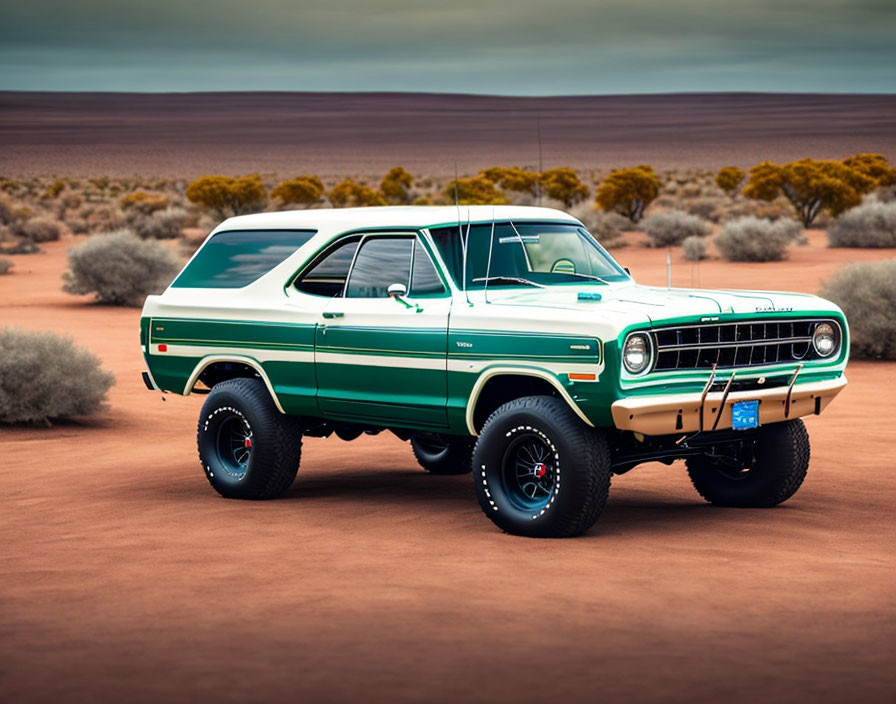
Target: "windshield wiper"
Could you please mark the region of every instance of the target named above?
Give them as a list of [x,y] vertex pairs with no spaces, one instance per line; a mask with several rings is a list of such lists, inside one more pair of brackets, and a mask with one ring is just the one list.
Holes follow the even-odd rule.
[[527,279],[509,276],[504,276],[499,275],[495,276],[473,278],[473,282],[490,282],[501,281],[514,283],[518,283],[540,288],[547,288],[544,285],[531,281]]
[[568,275],[575,276],[598,281],[605,284],[609,285],[609,282],[601,277],[593,275],[584,274],[575,272],[557,272]]

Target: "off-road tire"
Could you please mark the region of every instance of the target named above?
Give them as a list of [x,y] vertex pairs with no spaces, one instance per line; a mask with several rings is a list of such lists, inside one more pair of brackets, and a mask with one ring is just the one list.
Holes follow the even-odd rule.
[[459,475],[469,473],[471,468],[474,438],[459,438],[450,440],[436,436],[413,436],[410,441],[413,453],[421,467],[428,472],[437,475]]
[[[218,493],[227,498],[254,499],[269,499],[279,496],[293,483],[298,470],[301,453],[301,428],[298,419],[279,413],[264,383],[258,379],[238,378],[217,383],[209,393],[200,413],[197,435],[197,442],[200,461],[209,483]],[[247,434],[249,452],[244,466],[239,464],[222,449],[234,431]]]
[[761,508],[775,506],[785,501],[795,494],[805,479],[810,459],[810,445],[808,433],[802,420],[796,419],[760,427],[754,447],[752,465],[739,476],[732,476],[731,471],[722,471],[717,464],[702,456],[688,458],[687,469],[692,483],[700,495],[710,503],[721,506]]
[[[563,400],[548,396],[531,396],[508,402],[497,409],[487,420],[476,442],[473,455],[473,473],[476,492],[482,510],[499,528],[508,533],[531,537],[558,538],[580,535],[593,525],[604,508],[609,491],[611,475],[611,455],[604,433],[586,425]],[[516,482],[520,483],[520,463],[513,460],[530,439],[549,453],[536,465],[544,477],[546,464],[550,460],[551,490],[540,499],[547,502],[534,508],[520,505],[519,486],[513,487],[514,477],[509,468],[516,466]]]

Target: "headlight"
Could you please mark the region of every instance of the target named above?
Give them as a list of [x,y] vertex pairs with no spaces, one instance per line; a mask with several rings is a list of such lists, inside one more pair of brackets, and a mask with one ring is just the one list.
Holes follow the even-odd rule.
[[626,369],[633,374],[639,374],[646,370],[650,363],[651,359],[651,348],[647,335],[642,333],[631,334],[626,340],[623,349],[623,362]]
[[838,345],[837,334],[833,326],[827,323],[822,323],[816,326],[812,341],[815,350],[820,357],[828,357],[836,351]]

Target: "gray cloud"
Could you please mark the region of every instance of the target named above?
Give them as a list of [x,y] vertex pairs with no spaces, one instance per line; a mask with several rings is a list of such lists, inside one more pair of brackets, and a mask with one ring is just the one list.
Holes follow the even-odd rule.
[[408,0],[333,0],[308,5],[288,0],[204,0],[143,3],[108,0],[31,0],[3,9],[0,25],[0,89],[165,90],[419,90],[522,94],[591,93],[724,90],[894,91],[896,58],[896,12],[893,0],[750,0],[625,1],[545,0],[538,2],[503,0],[466,0],[427,2]]

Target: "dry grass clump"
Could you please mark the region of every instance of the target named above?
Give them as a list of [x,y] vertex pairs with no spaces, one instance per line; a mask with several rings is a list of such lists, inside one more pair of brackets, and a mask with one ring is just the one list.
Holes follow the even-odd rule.
[[50,332],[28,332],[13,328],[0,329],[0,423],[48,423],[50,419],[89,415],[105,409],[105,395],[114,382],[114,374],[100,368],[100,359],[86,348],[74,345],[72,339]]
[[841,269],[827,282],[823,284],[820,295],[831,300],[843,309],[849,322],[852,356],[876,359],[896,359],[896,258],[882,261],[853,263]]
[[21,237],[37,243],[56,241],[59,239],[62,229],[62,224],[55,220],[44,217],[34,217],[18,224],[13,228],[13,232]]
[[131,229],[142,239],[174,239],[180,237],[185,224],[186,215],[185,211],[179,208],[168,208],[167,210],[156,212],[150,215],[142,215],[132,218],[130,222]]
[[95,293],[98,302],[114,305],[136,305],[147,295],[161,291],[171,280],[179,269],[177,262],[169,249],[158,242],[141,240],[129,231],[123,230],[111,234],[94,236],[84,243],[68,251],[69,269],[63,277],[66,282],[62,289],[70,293],[81,294]]
[[707,258],[707,244],[705,236],[692,235],[684,239],[682,243],[682,250],[683,258],[688,261],[700,261]]
[[829,246],[833,247],[896,248],[896,203],[885,203],[873,201],[852,209],[840,216],[827,231]]
[[781,219],[773,221],[752,217],[744,217],[726,223],[715,239],[715,245],[726,260],[734,262],[756,262],[779,261],[787,258],[788,247],[792,244],[799,242],[803,234],[800,225],[794,221]]
[[0,258],[0,275],[7,274],[13,266],[13,262],[10,260],[4,258]]
[[681,244],[687,237],[707,237],[710,233],[710,226],[705,221],[698,217],[681,211],[669,211],[648,216],[642,223],[643,229],[650,241],[651,246],[668,246]]

